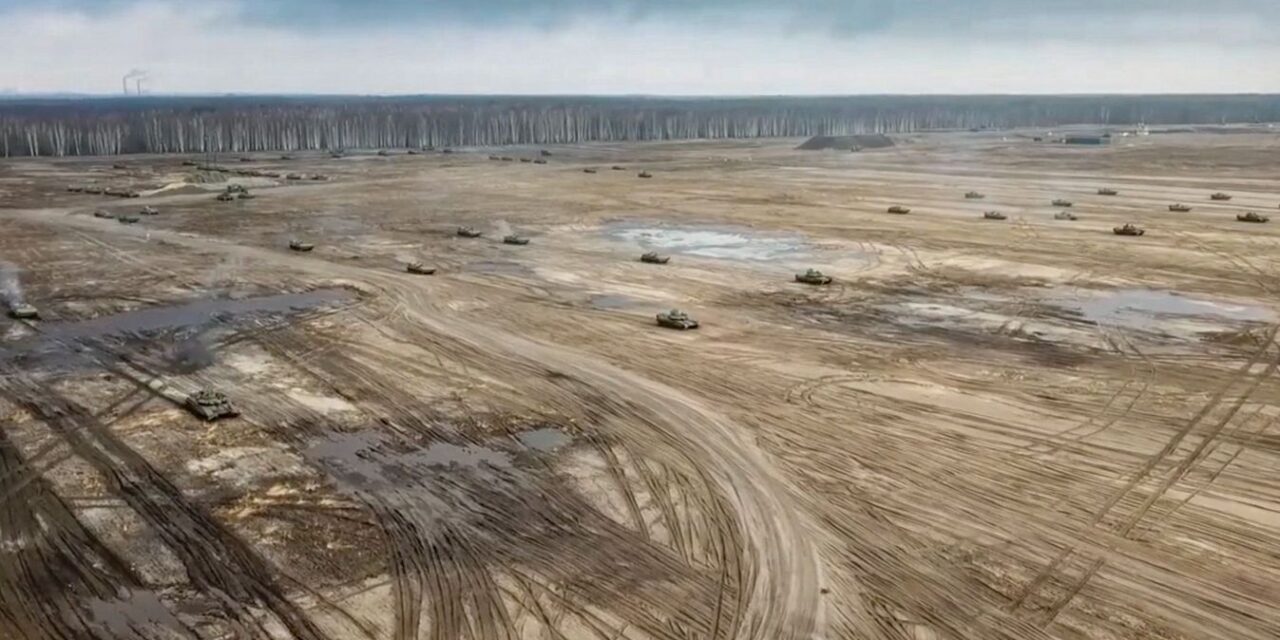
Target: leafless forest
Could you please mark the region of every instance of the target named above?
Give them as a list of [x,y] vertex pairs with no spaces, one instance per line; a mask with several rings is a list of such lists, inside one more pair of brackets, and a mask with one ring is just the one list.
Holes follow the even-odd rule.
[[1056,126],[1066,124],[1188,124],[1280,122],[1280,96],[911,96],[715,98],[427,96],[392,98],[330,97],[231,97],[28,99],[0,102],[0,156],[57,156],[218,151],[247,151],[450,146],[803,136],[984,127]]

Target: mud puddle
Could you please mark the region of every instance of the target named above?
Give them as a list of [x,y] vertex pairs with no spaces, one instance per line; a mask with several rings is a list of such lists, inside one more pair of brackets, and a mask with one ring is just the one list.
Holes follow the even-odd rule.
[[652,226],[629,224],[621,224],[609,228],[605,231],[610,238],[638,245],[647,250],[651,250],[720,259],[747,261],[774,261],[802,257],[809,251],[809,245],[800,236],[759,232],[753,229],[738,227],[690,226]]
[[1274,321],[1276,317],[1274,312],[1262,306],[1199,298],[1167,290],[1134,288],[1100,292],[1092,291],[1060,293],[1050,297],[1048,301],[1079,313],[1085,319],[1099,325],[1117,326],[1142,331],[1157,332],[1192,325],[1211,325],[1258,323]]
[[68,350],[74,344],[106,338],[130,339],[151,338],[161,335],[169,337],[173,343],[166,350],[175,370],[196,370],[212,363],[212,355],[207,345],[206,332],[218,328],[230,328],[326,307],[334,307],[355,300],[355,295],[344,289],[323,289],[309,292],[240,298],[214,298],[176,305],[146,308],[77,321],[47,321],[40,324],[38,335],[0,347],[0,359],[22,355],[47,355]]

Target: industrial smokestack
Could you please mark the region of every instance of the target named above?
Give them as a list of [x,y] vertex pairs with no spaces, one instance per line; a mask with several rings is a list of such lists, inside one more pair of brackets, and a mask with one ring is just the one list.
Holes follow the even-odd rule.
[[135,80],[135,86],[139,95],[141,92],[141,81],[146,79],[148,75],[146,71],[136,68],[131,70],[122,77],[122,88],[125,95],[129,95],[128,80]]

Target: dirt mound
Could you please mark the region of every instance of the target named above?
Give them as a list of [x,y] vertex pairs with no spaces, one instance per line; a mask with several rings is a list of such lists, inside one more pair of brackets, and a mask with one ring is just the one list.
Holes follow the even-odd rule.
[[893,147],[894,143],[889,137],[883,134],[861,134],[845,136],[814,136],[800,145],[797,149],[804,150],[824,150],[831,149],[849,151]]

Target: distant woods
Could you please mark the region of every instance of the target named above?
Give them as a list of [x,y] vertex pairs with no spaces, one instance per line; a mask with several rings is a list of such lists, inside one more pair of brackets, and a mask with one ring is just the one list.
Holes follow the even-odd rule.
[[386,98],[334,97],[246,97],[27,99],[0,101],[0,157],[319,150],[326,149],[442,147],[686,139],[831,136],[982,127],[1050,127],[1068,124],[1131,125],[1254,123],[1280,121],[1280,96],[1237,95],[1231,96],[881,96],[793,98],[749,98],[459,97],[437,96]]

